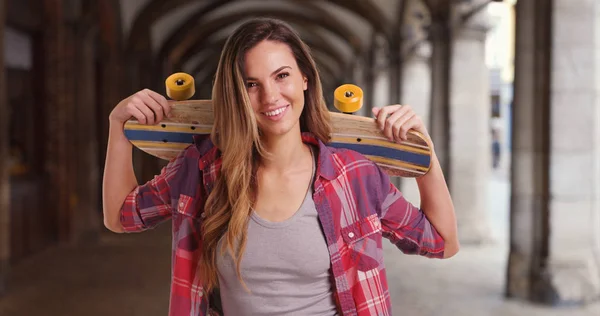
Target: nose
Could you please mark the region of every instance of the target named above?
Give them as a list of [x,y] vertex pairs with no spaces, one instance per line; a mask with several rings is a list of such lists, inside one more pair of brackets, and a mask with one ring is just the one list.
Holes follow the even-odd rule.
[[271,83],[267,83],[262,86],[262,103],[267,104],[276,104],[279,99],[280,94],[277,85]]

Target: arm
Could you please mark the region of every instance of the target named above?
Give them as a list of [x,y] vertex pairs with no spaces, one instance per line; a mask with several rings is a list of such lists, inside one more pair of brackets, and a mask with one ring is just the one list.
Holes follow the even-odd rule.
[[[132,212],[128,215],[122,212],[122,209],[139,208],[137,198],[140,191],[150,193],[163,194],[161,198],[151,200],[169,204],[171,199],[164,200],[164,194],[169,192],[156,191],[156,183],[163,183],[155,179],[140,188],[134,173],[132,161],[132,146],[124,134],[124,123],[133,116],[141,123],[152,124],[160,122],[163,116],[169,113],[170,109],[166,99],[155,92],[148,90],[142,90],[120,102],[113,110],[109,117],[109,134],[102,189],[104,223],[107,228],[114,232],[125,232],[129,227],[123,227],[122,217],[137,218],[136,222],[143,221],[143,217],[139,210]],[[135,226],[139,228],[145,225]]]
[[114,232],[125,232],[120,220],[120,210],[126,198],[138,185],[134,172],[132,161],[132,146],[125,136],[123,130],[123,126],[118,122],[111,121],[110,124],[106,159],[103,180],[103,203],[104,225],[110,230]]
[[431,167],[429,172],[425,175],[416,179],[420,194],[421,200],[421,208],[427,217],[445,241],[444,259],[454,256],[459,250],[459,244],[457,230],[457,225],[454,207],[439,161],[433,150]]
[[450,258],[458,252],[459,246],[457,234],[457,226],[453,203],[442,172],[440,164],[433,148],[433,144],[425,127],[421,120],[409,106],[392,105],[381,108],[374,108],[373,112],[376,116],[376,120],[380,128],[385,136],[392,141],[400,142],[407,139],[407,132],[413,128],[424,135],[432,146],[432,159],[430,171],[426,175],[416,179],[419,188],[421,199],[421,210],[423,214],[423,220],[428,223],[415,223],[408,225],[414,229],[426,233],[423,229],[430,223],[436,234],[440,235],[444,242],[444,258]]
[[445,249],[446,244],[444,238],[441,236],[427,216],[423,211],[406,200],[402,194],[391,182],[388,175],[383,172],[380,168],[373,163],[373,168],[376,168],[378,172],[378,178],[376,187],[381,188],[379,199],[379,214],[383,235],[387,238],[405,254],[415,254],[433,258],[442,258],[447,256]]

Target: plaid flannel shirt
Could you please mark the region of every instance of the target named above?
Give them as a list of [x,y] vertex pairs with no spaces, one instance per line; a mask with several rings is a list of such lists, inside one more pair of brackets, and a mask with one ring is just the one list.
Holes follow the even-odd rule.
[[[318,163],[313,196],[330,254],[331,266],[334,278],[334,294],[340,315],[391,315],[391,306],[383,258],[382,240],[384,236],[406,254],[414,254],[435,258],[443,257],[444,241],[420,209],[409,203],[378,166],[357,152],[327,146],[306,132],[302,136],[303,141],[319,148]],[[126,232],[137,232],[152,228],[168,219],[172,220],[172,276],[169,312],[170,316],[210,315],[209,300],[198,277],[197,268],[201,253],[202,239],[200,230],[205,200],[212,188],[221,166],[220,153],[207,137],[196,137],[195,142],[163,168],[161,173],[129,194],[121,210],[121,222]]]

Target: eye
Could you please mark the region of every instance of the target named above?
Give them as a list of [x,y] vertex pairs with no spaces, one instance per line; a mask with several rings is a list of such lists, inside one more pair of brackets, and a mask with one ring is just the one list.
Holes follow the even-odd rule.
[[257,86],[256,82],[247,82],[246,84],[247,88],[251,88]]
[[278,79],[283,79],[289,76],[289,73],[285,72],[281,73],[280,72],[277,76]]

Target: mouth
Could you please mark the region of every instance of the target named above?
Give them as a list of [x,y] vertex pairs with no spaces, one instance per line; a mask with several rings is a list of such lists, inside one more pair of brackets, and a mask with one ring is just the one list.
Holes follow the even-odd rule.
[[288,108],[289,108],[289,103],[288,105],[281,107],[277,108],[277,109],[266,112],[262,112],[262,114],[271,119],[276,119],[282,117],[285,113]]

